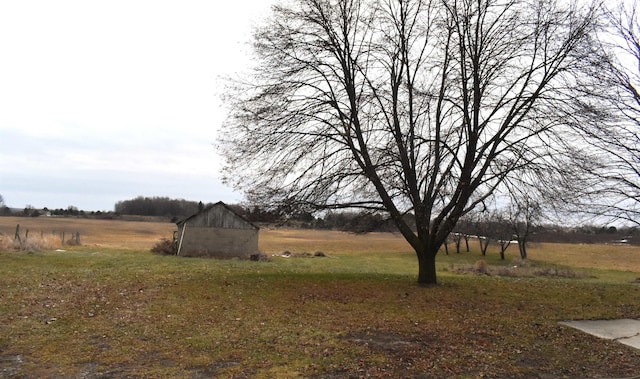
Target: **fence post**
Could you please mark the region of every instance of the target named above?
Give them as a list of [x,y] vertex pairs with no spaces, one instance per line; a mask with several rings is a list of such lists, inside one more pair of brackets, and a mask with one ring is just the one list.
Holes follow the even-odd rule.
[[15,233],[14,237],[14,241],[22,242],[21,241],[21,239],[19,233],[20,224],[17,224]]

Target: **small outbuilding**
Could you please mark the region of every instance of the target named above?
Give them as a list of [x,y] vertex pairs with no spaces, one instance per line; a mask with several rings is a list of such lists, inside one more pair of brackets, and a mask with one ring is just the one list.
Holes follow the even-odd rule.
[[192,257],[240,258],[248,258],[252,255],[258,253],[258,244],[259,228],[238,214],[231,208],[222,202],[219,202],[204,208],[197,213],[178,222],[177,223],[178,229],[176,233],[177,255]]

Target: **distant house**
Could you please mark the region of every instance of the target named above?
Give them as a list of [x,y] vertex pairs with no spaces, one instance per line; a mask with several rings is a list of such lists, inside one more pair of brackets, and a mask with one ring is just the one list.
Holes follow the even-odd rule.
[[239,215],[224,203],[219,202],[204,208],[197,213],[187,218],[177,222],[178,229],[176,233],[177,254],[182,256],[197,257],[236,258],[248,258],[253,254],[258,254],[258,242],[259,228]]

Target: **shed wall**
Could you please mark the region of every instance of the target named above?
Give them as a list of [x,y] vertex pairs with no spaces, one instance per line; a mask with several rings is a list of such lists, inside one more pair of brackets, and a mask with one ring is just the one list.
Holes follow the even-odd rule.
[[[243,229],[217,228],[202,226],[194,226],[189,222],[183,235],[179,253],[181,256],[202,257],[233,258],[247,258],[252,254],[258,253],[258,237],[259,231],[255,229]],[[184,224],[179,227],[178,236],[182,236]]]

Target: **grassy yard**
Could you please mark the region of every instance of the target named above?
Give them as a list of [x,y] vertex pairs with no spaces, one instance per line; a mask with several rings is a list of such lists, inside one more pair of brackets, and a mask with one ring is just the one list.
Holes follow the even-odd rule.
[[[640,318],[640,249],[620,246],[552,245],[532,246],[527,265],[515,259],[516,249],[510,250],[506,261],[500,261],[495,250],[482,257],[474,244],[470,253],[438,255],[440,287],[427,289],[415,285],[417,270],[415,255],[397,234],[352,235],[337,232],[261,230],[260,249],[267,254],[325,252],[327,258],[271,257],[271,262],[228,261],[153,255],[148,249],[161,238],[170,238],[175,225],[70,219],[0,219],[0,233],[13,237],[17,221],[33,235],[66,228],[70,232],[81,232],[83,247],[58,246],[25,252],[0,251],[0,378],[214,378],[436,378],[449,377],[548,378],[629,377],[640,374],[640,352],[618,343],[602,340],[557,324],[563,319]],[[481,258],[488,266],[488,275],[479,275],[472,270]]]

